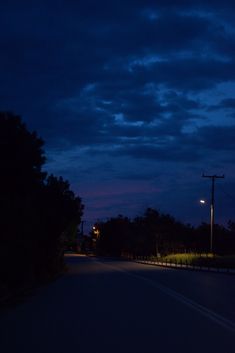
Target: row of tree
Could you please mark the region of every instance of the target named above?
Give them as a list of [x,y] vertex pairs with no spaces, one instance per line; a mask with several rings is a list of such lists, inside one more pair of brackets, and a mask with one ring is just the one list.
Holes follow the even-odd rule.
[[0,243],[0,287],[14,288],[47,279],[59,272],[63,267],[63,253],[64,245],[70,241],[71,237],[75,234],[83,213],[83,205],[81,199],[71,191],[69,183],[61,178],[49,175],[41,169],[46,160],[43,148],[44,141],[34,132],[29,132],[21,118],[13,114],[1,112],[0,117]]
[[[93,234],[96,244],[96,249],[99,254],[106,255],[119,256],[123,254],[142,255],[150,256],[151,255],[165,255],[170,253],[185,252],[196,252],[200,253],[209,252],[210,242],[210,225],[204,223],[195,228],[188,224],[183,224],[170,215],[161,213],[153,208],[148,208],[143,216],[137,217],[132,220],[126,217],[120,216],[112,218],[105,222],[96,223],[95,229],[99,229],[99,237]],[[218,254],[235,254],[235,223],[230,221],[227,228],[220,225],[215,225],[214,229],[213,244],[214,252]]]

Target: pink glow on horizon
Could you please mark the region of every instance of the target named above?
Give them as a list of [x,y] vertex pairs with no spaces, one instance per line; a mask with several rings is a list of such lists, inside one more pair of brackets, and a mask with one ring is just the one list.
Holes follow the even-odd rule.
[[115,180],[96,184],[92,183],[83,187],[82,193],[79,193],[85,205],[85,210],[83,219],[86,220],[85,227],[88,232],[93,223],[99,220],[104,220],[108,218],[115,217],[121,214],[125,216],[133,218],[144,211],[147,207],[151,207],[152,203],[152,194],[158,194],[164,191],[164,190],[154,185],[147,181],[119,181]]
[[134,182],[116,183],[114,182],[113,184],[109,183],[103,184],[89,185],[87,185],[87,190],[84,186],[82,192],[83,197],[88,198],[96,198],[103,197],[120,196],[125,194],[154,193],[158,193],[162,191],[161,189],[154,186],[149,185],[149,183],[145,182]]

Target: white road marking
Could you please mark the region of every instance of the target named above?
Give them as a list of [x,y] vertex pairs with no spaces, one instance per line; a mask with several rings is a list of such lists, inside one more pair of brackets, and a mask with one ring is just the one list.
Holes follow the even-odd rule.
[[211,310],[204,306],[203,306],[181,294],[174,290],[173,290],[166,286],[158,283],[155,281],[147,278],[143,276],[134,274],[130,272],[127,270],[115,267],[109,264],[106,263],[104,264],[110,267],[116,271],[122,272],[127,275],[134,278],[139,279],[147,283],[153,287],[156,288],[165,294],[186,305],[192,309],[196,311],[201,313],[204,316],[208,318],[222,327],[230,331],[235,332],[235,323],[232,321],[227,319]]

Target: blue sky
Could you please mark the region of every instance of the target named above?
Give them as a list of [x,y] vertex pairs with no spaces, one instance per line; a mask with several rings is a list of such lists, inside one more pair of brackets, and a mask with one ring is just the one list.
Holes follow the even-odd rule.
[[35,129],[44,140],[47,157],[46,170],[69,180],[73,190],[81,196],[85,204],[85,219],[88,225],[97,220],[120,214],[134,216],[143,213],[146,207],[154,207],[168,213],[185,222],[198,223],[209,220],[209,206],[201,207],[197,201],[202,197],[210,199],[210,181],[201,177],[202,173],[211,174],[225,174],[225,179],[216,181],[216,220],[223,223],[235,216],[235,62],[235,3],[231,1],[185,1],[181,0],[143,1],[138,0],[112,1],[73,1],[15,1],[1,1],[0,8],[0,39],[1,51],[0,60],[1,80],[0,88],[1,110],[8,110],[21,115],[29,129]]

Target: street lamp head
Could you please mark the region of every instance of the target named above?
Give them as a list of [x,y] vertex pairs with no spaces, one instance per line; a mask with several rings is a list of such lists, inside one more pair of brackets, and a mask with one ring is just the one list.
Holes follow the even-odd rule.
[[206,204],[206,200],[202,199],[199,201],[201,204]]

